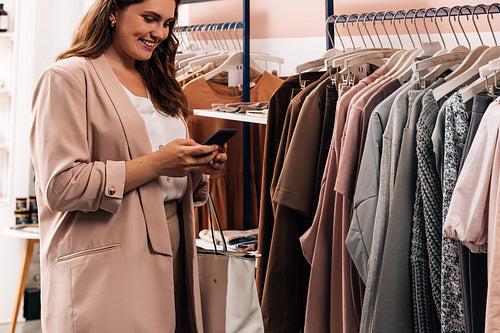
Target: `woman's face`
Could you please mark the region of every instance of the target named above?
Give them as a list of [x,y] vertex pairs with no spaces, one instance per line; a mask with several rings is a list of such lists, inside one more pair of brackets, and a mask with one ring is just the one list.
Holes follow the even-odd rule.
[[175,8],[176,6],[175,0],[146,0],[140,3],[133,4],[115,13],[116,24],[114,28],[113,41],[111,45],[123,60],[136,60],[145,61],[150,59],[155,48],[164,40],[169,36],[169,25],[174,19]]

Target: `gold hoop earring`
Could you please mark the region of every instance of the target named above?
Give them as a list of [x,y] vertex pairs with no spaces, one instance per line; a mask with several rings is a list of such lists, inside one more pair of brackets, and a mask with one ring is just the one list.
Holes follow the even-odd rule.
[[112,29],[113,28],[114,28],[116,24],[116,21],[114,20],[112,20],[110,24]]

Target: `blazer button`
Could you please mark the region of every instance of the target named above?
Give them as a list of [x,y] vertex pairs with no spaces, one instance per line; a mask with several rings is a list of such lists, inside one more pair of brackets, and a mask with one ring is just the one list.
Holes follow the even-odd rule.
[[116,188],[113,186],[111,186],[108,190],[108,195],[113,196],[116,192]]

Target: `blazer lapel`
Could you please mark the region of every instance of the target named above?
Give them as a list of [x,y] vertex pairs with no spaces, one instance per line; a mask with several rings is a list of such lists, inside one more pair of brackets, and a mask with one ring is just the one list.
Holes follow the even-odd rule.
[[[144,121],[134,106],[112,70],[104,55],[94,59],[89,59],[103,85],[106,92],[114,106],[122,124],[126,138],[131,158],[136,158],[152,152],[147,130]],[[155,179],[137,188],[142,206],[147,228],[148,236],[152,249],[156,252],[169,255],[172,255],[170,240],[163,204],[160,185],[157,179]]]

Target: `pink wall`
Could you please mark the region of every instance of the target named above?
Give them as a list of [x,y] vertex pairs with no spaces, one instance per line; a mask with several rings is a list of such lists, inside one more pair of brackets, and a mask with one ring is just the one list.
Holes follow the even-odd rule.
[[[325,0],[251,0],[251,38],[276,38],[321,37],[325,36]],[[449,7],[465,5],[479,5],[483,0],[470,0],[466,1],[460,0],[422,0],[418,1],[404,0],[399,1],[389,0],[342,0],[335,3],[335,14],[345,14],[401,10],[414,8]],[[205,3],[198,3],[189,5],[189,24],[197,24],[238,21],[242,19],[242,0],[221,0]],[[489,31],[485,15],[480,15],[478,25],[480,31]],[[438,21],[439,27],[443,33],[451,32],[447,18],[442,21]],[[472,20],[462,19],[464,29],[468,32],[474,31]],[[500,23],[500,14],[495,14],[492,24],[497,31]],[[437,32],[434,24],[428,19],[426,23],[429,33]],[[422,22],[418,22],[418,28],[421,34],[425,32]],[[354,36],[358,34],[356,27],[352,27],[350,31]],[[339,26],[340,34],[346,35],[348,31]],[[405,32],[404,25],[398,25],[398,32]],[[386,27],[390,34],[395,32],[390,25]],[[455,22],[454,29],[459,32],[459,26]],[[383,27],[377,25],[377,30]],[[410,29],[414,34],[414,29]]]

